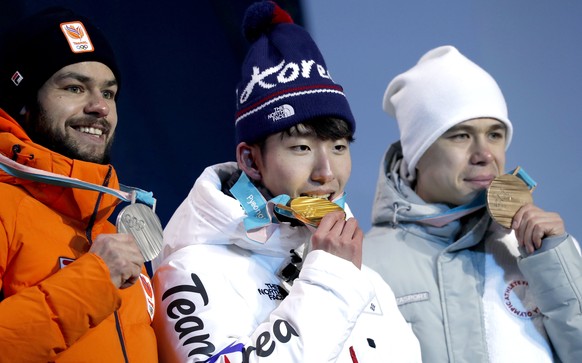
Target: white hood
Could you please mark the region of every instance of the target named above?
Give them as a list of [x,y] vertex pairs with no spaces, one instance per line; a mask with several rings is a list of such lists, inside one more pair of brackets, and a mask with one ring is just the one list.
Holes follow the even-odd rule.
[[230,176],[238,170],[236,162],[228,162],[207,167],[196,181],[188,196],[177,209],[166,227],[164,231],[164,247],[157,259],[153,262],[154,268],[167,256],[177,250],[190,245],[201,244],[233,244],[247,250],[262,254],[276,256],[288,256],[291,249],[295,249],[309,240],[310,234],[309,230],[304,226],[293,227],[285,223],[280,224],[265,243],[256,242],[247,237],[243,222],[246,215],[238,200],[221,192],[222,184],[230,178]]

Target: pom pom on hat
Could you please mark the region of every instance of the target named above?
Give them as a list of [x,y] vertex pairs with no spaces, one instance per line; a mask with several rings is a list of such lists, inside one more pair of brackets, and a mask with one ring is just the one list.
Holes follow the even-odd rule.
[[68,9],[61,7],[50,7],[34,15],[22,19],[9,29],[2,37],[0,44],[0,107],[16,119],[24,106],[36,101],[37,92],[51,76],[65,66],[81,62],[92,61],[100,62],[108,66],[112,70],[119,86],[120,76],[114,54],[109,43],[101,31],[87,18],[79,15]]
[[502,122],[507,126],[506,141],[506,150],[512,139],[513,128],[508,116],[506,102],[496,81],[483,69],[463,55],[454,46],[442,46],[431,50],[421,57],[415,66],[394,78],[389,84],[383,97],[383,108],[387,113],[396,118],[400,131],[400,138],[409,181],[416,178],[415,168],[419,160],[430,146],[450,128],[462,122],[478,118],[493,118]]
[[263,34],[268,32],[274,25],[282,23],[293,23],[293,20],[289,14],[282,9],[275,3],[271,1],[265,1],[252,4],[245,13],[243,24],[243,32],[247,40],[253,42]]
[[342,87],[332,80],[324,60],[317,46],[307,31],[294,23],[290,15],[272,1],[264,1],[253,4],[247,9],[243,23],[243,33],[252,42],[242,65],[242,77],[237,87],[237,99],[235,119],[236,142],[254,143],[268,136],[285,130],[300,123],[319,118],[338,118],[346,121],[351,131],[355,133],[355,122]]

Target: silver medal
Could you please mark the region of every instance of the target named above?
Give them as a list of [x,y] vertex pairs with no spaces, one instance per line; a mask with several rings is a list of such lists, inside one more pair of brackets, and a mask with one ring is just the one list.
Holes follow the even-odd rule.
[[158,255],[161,250],[163,238],[163,232],[159,218],[151,208],[144,204],[138,203],[134,203],[123,208],[117,217],[116,226],[119,233],[127,233],[133,235],[143,256],[146,261],[151,261]]

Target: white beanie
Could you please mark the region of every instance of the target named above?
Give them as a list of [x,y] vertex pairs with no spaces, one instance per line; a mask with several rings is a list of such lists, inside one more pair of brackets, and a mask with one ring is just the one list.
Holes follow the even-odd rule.
[[383,98],[383,109],[398,121],[400,132],[400,138],[409,181],[416,177],[415,168],[418,161],[429,147],[450,128],[462,122],[477,118],[494,118],[504,123],[507,127],[506,140],[506,150],[511,141],[513,128],[508,118],[507,106],[501,91],[495,80],[485,71],[463,55],[454,46],[442,46],[431,50],[421,57],[417,64],[407,71],[397,76],[389,83]]

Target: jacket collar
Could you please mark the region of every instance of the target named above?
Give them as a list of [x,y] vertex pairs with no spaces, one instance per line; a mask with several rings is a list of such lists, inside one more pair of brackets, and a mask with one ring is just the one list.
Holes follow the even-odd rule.
[[372,214],[372,221],[374,225],[390,225],[394,227],[398,225],[412,233],[424,236],[428,235],[449,244],[460,242],[450,248],[457,249],[466,248],[476,244],[483,237],[490,222],[487,212],[479,211],[464,219],[462,224],[459,219],[441,227],[437,227],[415,222],[419,217],[433,215],[446,212],[450,207],[444,204],[426,203],[415,193],[409,182],[400,177],[400,165],[403,157],[400,142],[396,142],[390,146],[385,155],[380,168],[376,189],[376,194]]
[[[119,183],[115,171],[111,165],[101,165],[68,158],[33,142],[18,123],[0,108],[0,153],[24,165],[45,171],[82,180],[93,184],[106,185],[112,188],[119,189]],[[17,178],[0,171],[0,182],[18,186],[26,190],[34,198],[60,213],[77,220],[88,222],[92,215],[96,213],[96,220],[107,219],[120,200],[108,194],[102,196],[98,208],[96,208],[99,196],[98,192],[81,189],[45,184]]]
[[287,223],[274,225],[274,231],[264,243],[257,242],[248,238],[244,225],[246,214],[239,201],[223,192],[222,187],[237,170],[236,162],[228,162],[207,167],[196,181],[187,198],[175,212],[164,231],[164,256],[168,256],[172,252],[193,244],[218,245],[235,245],[240,248],[260,254],[282,257],[289,257],[290,250],[298,248],[309,240],[311,233],[306,227],[300,226],[294,227]]

